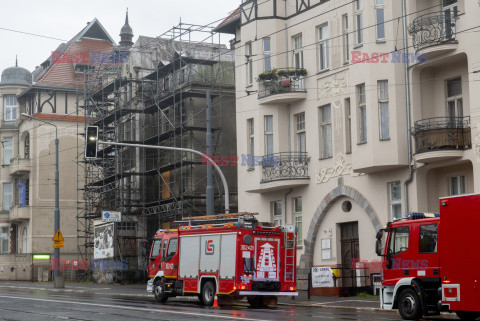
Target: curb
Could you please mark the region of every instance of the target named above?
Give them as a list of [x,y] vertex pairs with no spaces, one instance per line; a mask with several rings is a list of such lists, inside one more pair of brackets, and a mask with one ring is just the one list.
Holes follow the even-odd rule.
[[394,310],[384,310],[379,308],[365,307],[360,307],[342,306],[338,306],[319,304],[314,305],[310,304],[301,304],[303,303],[296,304],[282,303],[278,303],[278,305],[291,306],[299,307],[318,308],[340,309],[345,310],[352,310],[365,311],[386,312],[392,312],[396,313],[398,311]]

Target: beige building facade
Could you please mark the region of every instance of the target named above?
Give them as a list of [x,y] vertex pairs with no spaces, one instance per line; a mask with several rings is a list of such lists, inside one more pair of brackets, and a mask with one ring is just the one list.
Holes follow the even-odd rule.
[[[346,287],[370,286],[373,274],[379,273],[378,264],[359,264],[360,270],[351,270],[357,261],[376,261],[375,246],[375,232],[393,219],[405,217],[407,212],[439,212],[438,198],[443,196],[479,192],[479,109],[475,106],[480,94],[480,39],[476,34],[480,6],[477,1],[457,0],[406,1],[406,23],[404,27],[402,1],[368,0],[313,0],[261,1],[249,0],[244,2],[219,28],[236,36],[231,43],[236,52],[237,149],[243,161],[238,168],[239,211],[260,212],[260,220],[281,224],[295,224],[298,228],[299,278],[305,277],[306,269],[313,266],[341,267],[342,275],[339,285]],[[407,47],[404,41],[404,29],[407,36]]]

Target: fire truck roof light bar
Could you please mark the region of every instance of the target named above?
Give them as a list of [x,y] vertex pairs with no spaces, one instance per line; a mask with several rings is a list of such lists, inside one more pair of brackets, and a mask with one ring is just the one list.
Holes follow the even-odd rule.
[[224,202],[225,212],[227,215],[230,211],[229,206],[229,192],[227,182],[225,177],[223,173],[216,163],[212,159],[201,152],[193,149],[163,146],[136,144],[122,143],[102,141],[99,140],[98,143],[101,144],[120,146],[133,147],[146,148],[168,150],[173,150],[193,153],[198,155],[202,157],[208,161],[215,169],[218,173],[222,181],[224,188]]
[[418,219],[433,218],[440,217],[440,215],[439,214],[431,213],[425,213],[413,212],[407,214],[407,219]]

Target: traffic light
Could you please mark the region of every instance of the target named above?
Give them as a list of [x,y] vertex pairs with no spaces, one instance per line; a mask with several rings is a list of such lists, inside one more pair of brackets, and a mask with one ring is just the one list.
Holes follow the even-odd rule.
[[92,158],[97,158],[98,136],[98,126],[87,126],[86,131],[86,139],[85,154],[85,158],[91,159]]

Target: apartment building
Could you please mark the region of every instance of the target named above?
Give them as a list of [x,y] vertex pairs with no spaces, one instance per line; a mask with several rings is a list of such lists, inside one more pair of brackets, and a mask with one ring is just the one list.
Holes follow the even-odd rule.
[[[479,113],[474,102],[479,99],[480,56],[477,52],[480,40],[476,34],[480,7],[477,1],[453,0],[407,1],[404,26],[402,1],[366,0],[302,0],[270,1],[247,0],[216,28],[220,31],[234,35],[231,43],[236,52],[236,72],[237,150],[240,155],[250,155],[238,167],[238,188],[239,210],[258,212],[260,220],[281,224],[295,224],[298,228],[299,279],[305,279],[308,268],[316,265],[341,268],[340,286],[347,288],[362,287],[371,283],[373,274],[379,273],[378,264],[360,264],[355,271],[356,261],[378,261],[375,251],[375,233],[389,221],[403,217],[409,211],[438,212],[438,198],[442,196],[478,192],[479,137],[477,127]],[[299,280],[299,288],[306,287],[305,281]]]
[[[65,239],[64,246],[61,250],[61,259],[69,261],[79,258],[77,231],[77,208],[83,204],[82,194],[76,187],[83,184],[83,173],[77,169],[76,162],[79,151],[77,141],[82,139],[84,116],[77,114],[77,103],[81,103],[82,95],[77,95],[84,83],[83,76],[84,70],[91,67],[91,52],[108,52],[116,45],[97,19],[94,19],[68,42],[61,45],[31,73],[27,70],[17,66],[3,70],[0,85],[0,112],[2,116],[0,124],[1,149],[0,190],[1,205],[0,218],[0,237],[2,245],[0,255],[0,280],[35,280],[50,279],[51,275],[53,252],[52,238],[54,234],[55,139],[58,132],[59,148],[59,164],[60,228]],[[23,112],[37,119],[24,118]],[[62,271],[62,273],[74,273],[71,271]]]

